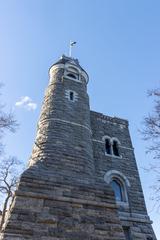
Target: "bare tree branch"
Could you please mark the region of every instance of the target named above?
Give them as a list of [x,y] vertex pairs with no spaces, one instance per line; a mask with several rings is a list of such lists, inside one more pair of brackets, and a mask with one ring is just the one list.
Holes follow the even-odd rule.
[[160,207],[160,88],[156,89],[155,89],[148,91],[148,96],[153,98],[154,105],[153,108],[152,112],[145,117],[143,123],[143,129],[141,130],[140,131],[145,141],[148,141],[148,145],[149,145],[147,149],[147,153],[152,153],[154,159],[158,160],[158,163],[150,165],[150,170],[155,171],[153,172],[157,174],[157,177],[156,184],[152,186],[152,188],[154,191],[154,196],[153,198],[156,204],[158,203],[158,207]]
[[0,170],[1,168],[0,175],[0,194],[4,194],[2,195],[5,196],[4,201],[2,212],[2,215],[0,227],[0,231],[1,231],[3,224],[5,220],[6,213],[8,206],[9,203],[12,197],[19,179],[20,173],[22,170],[22,162],[18,160],[14,157],[9,157],[8,159],[4,158],[1,158],[0,161]]
[[[4,199],[2,212],[2,216],[0,226],[0,232],[3,225],[5,218],[7,209],[17,183],[19,174],[21,170],[21,165],[22,163],[14,157],[4,158],[4,147],[2,141],[2,139],[4,135],[6,130],[13,132],[17,129],[18,125],[16,119],[15,121],[13,113],[8,113],[8,114],[4,112],[4,105],[0,103],[0,196]],[[1,89],[2,85],[0,82],[0,87]]]
[[3,132],[4,132],[5,129],[14,132],[16,128],[18,125],[15,119],[14,118],[13,114],[12,113],[6,114],[5,112],[4,114],[1,110],[0,115],[1,113],[0,118],[0,131]]

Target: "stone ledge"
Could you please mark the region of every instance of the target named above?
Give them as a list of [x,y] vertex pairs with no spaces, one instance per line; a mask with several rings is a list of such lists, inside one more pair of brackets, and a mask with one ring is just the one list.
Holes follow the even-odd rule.
[[147,223],[151,224],[154,222],[150,221],[152,220],[141,218],[132,217],[126,216],[127,217],[119,215],[119,219],[122,221],[135,222]]
[[68,197],[58,196],[60,197],[56,196],[43,194],[41,194],[30,192],[16,191],[15,194],[15,196],[22,196],[34,198],[41,199],[47,199],[51,200],[67,202],[83,204],[87,205],[91,205],[96,206],[110,208],[115,209],[119,208],[115,205],[117,204],[106,203],[98,202],[89,200],[79,199]]

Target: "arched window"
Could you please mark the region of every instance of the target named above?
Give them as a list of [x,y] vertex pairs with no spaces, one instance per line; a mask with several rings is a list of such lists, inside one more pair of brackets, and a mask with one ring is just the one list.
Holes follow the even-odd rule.
[[112,154],[111,149],[111,144],[110,139],[106,138],[105,141],[105,150],[106,154]]
[[119,155],[118,142],[115,140],[113,140],[113,145],[112,146],[113,150],[113,154],[116,156],[120,156]]
[[79,71],[76,67],[70,66],[66,67],[66,69],[64,75],[69,78],[75,81],[79,81],[80,72]]
[[116,180],[118,179],[113,179],[110,184],[111,186],[114,191],[115,196],[116,200],[117,201],[121,201],[119,202],[125,201],[123,192],[124,192],[123,188],[120,182],[121,181]]
[[119,150],[119,147],[120,143],[118,139],[114,137],[111,138],[110,136],[103,136],[102,139],[104,142],[105,154],[107,155],[111,155],[117,157],[121,157]]
[[71,73],[67,74],[67,76],[71,78],[77,79],[77,76],[75,74]]
[[116,202],[117,200],[118,204],[125,203],[128,205],[128,188],[131,186],[129,181],[127,177],[122,173],[116,170],[109,170],[104,176],[104,181],[109,184],[112,188],[115,194]]

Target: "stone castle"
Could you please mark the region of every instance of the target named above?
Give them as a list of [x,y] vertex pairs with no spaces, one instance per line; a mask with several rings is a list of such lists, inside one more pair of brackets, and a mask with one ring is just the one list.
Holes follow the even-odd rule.
[[87,73],[80,65],[77,59],[62,56],[60,60],[51,66],[49,71],[50,77],[49,84],[46,91],[39,122],[37,128],[37,133],[31,157],[29,161],[29,165],[22,175],[13,199],[7,219],[3,228],[0,239],[7,240],[124,240],[156,240],[147,212],[133,149],[128,128],[128,121],[119,118],[106,116],[98,112],[90,111],[89,100],[87,92],[87,85],[89,78]]

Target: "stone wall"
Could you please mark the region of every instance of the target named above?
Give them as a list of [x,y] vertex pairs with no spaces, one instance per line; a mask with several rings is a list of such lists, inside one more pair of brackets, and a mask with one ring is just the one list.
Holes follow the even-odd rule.
[[[127,203],[117,203],[120,218],[123,226],[127,226],[130,227],[131,233],[133,239],[147,239],[147,237],[152,237],[152,239],[156,239],[151,226],[151,222],[147,214],[144,198],[138,171],[133,148],[129,132],[128,125],[128,121],[114,117],[113,118],[96,112],[91,111],[91,124],[92,132],[93,150],[95,165],[95,176],[98,183],[104,183],[104,177],[107,172],[120,172],[129,182],[130,186],[126,186],[127,195],[128,199]],[[116,139],[120,141],[119,148],[119,152],[120,156],[105,154],[105,144],[103,138],[104,136],[108,136]]]
[[104,184],[98,185],[77,184],[70,181],[62,182],[58,182],[54,175],[47,180],[47,176],[50,175],[49,170],[45,170],[42,175],[36,178],[36,176],[29,178],[29,171],[28,169],[22,177],[12,205],[9,218],[6,224],[5,234],[1,235],[1,239],[10,240],[17,240],[21,239],[26,240],[39,240],[37,239],[46,240],[56,240],[60,239],[71,240],[79,240],[83,239],[88,240],[124,240],[124,236],[118,215],[117,208],[114,199],[113,193],[109,187]]
[[[146,210],[144,199],[139,177],[131,141],[128,128],[128,121],[117,118],[112,118],[96,112],[90,112],[89,101],[87,93],[87,86],[88,78],[86,72],[82,69],[77,61],[64,56],[59,62],[53,65],[50,69],[50,80],[45,95],[40,117],[38,124],[36,137],[28,168],[24,172],[21,177],[19,185],[16,192],[6,221],[1,234],[0,239],[7,240],[108,240],[125,240],[123,227],[130,227],[131,233],[131,240],[145,240],[149,237],[156,240]],[[115,173],[116,170],[123,178],[126,189],[127,202],[116,202],[113,190],[107,180],[107,173]],[[112,155],[105,155],[104,138],[105,135],[118,139],[120,156],[116,157]],[[72,77],[66,75],[71,69],[73,70]],[[70,99],[70,91],[74,92],[74,99]]]

